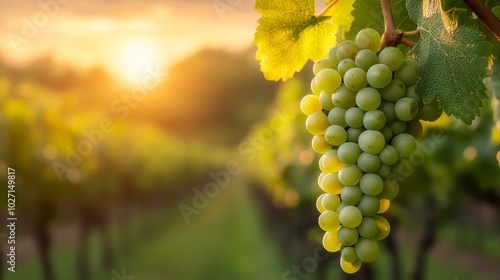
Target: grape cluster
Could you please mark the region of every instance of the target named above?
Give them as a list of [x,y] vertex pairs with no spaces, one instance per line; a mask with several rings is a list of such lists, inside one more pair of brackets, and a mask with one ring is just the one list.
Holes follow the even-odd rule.
[[313,71],[315,76],[311,84],[313,94],[307,95],[301,100],[301,110],[307,116],[306,129],[313,135],[312,148],[321,155],[319,166],[322,172],[318,179],[318,184],[324,193],[317,199],[317,208],[320,213],[318,224],[325,232],[322,245],[330,252],[341,251],[340,265],[346,273],[354,273],[359,270],[363,262],[370,263],[378,259],[379,249],[377,241],[386,238],[391,230],[387,220],[380,215],[388,210],[391,201],[397,194],[399,190],[398,182],[391,178],[392,171],[403,158],[408,158],[415,150],[417,145],[416,140],[422,133],[421,120],[434,121],[443,113],[436,101],[424,105],[414,87],[417,80],[417,64],[415,60],[406,58],[398,48],[388,47],[381,50],[381,36],[376,30],[366,28],[357,33],[355,41],[346,40],[331,49],[327,59],[323,59],[314,64]]

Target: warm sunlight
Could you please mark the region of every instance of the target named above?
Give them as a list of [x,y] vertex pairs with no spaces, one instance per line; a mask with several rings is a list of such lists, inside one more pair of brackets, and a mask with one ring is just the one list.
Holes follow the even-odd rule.
[[117,53],[118,57],[115,61],[114,67],[116,75],[122,79],[125,84],[136,84],[141,82],[146,75],[153,69],[164,65],[163,57],[158,49],[157,45],[155,45],[153,41],[145,39],[132,41],[127,44]]

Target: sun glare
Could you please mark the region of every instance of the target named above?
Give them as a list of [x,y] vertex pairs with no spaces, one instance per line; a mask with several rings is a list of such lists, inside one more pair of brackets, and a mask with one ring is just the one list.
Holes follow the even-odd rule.
[[158,67],[163,66],[162,56],[154,43],[146,40],[138,40],[125,45],[119,54],[119,58],[115,66],[117,74],[126,84],[138,84],[151,72]]

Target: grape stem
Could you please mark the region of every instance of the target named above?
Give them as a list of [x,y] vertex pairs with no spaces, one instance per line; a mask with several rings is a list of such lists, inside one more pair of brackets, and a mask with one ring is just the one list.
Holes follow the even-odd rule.
[[384,24],[385,28],[381,43],[382,43],[382,48],[388,46],[396,46],[400,43],[408,45],[409,47],[413,47],[417,44],[415,41],[405,36],[417,35],[419,31],[418,29],[414,31],[406,32],[396,28],[393,21],[392,13],[390,4],[390,0],[381,0],[381,3],[384,20]]
[[330,2],[324,9],[315,15],[316,19],[317,18],[324,16],[324,14],[326,14],[331,7],[339,1],[337,0],[333,0],[335,1]]
[[480,0],[464,0],[465,4],[470,8],[490,31],[494,34],[496,38],[500,41],[500,19],[497,18],[493,12],[489,10],[487,6]]

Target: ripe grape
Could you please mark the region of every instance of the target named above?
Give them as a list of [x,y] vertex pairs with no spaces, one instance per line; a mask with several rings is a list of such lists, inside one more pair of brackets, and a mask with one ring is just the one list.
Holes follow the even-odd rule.
[[316,76],[316,81],[317,85],[320,90],[328,93],[332,93],[340,86],[341,82],[341,76],[336,70],[327,68],[320,71],[319,72]]
[[347,88],[353,91],[358,91],[366,87],[367,86],[366,73],[363,69],[355,67],[348,70],[345,74],[343,80],[344,78],[344,83]]
[[381,103],[381,98],[380,94],[377,89],[366,87],[359,91],[356,96],[355,101],[356,99],[356,105],[361,109],[365,111],[370,111],[375,109],[379,107]]
[[380,50],[381,46],[381,37],[379,33],[375,30],[370,28],[365,28],[358,32],[358,33],[355,40],[356,40],[356,44],[359,49],[369,49],[373,51],[373,52],[377,52]]
[[[358,207],[350,205],[347,205],[340,210],[339,215],[339,220],[341,224],[345,227],[350,228],[356,228],[361,222],[363,217],[362,213]],[[357,233],[356,231],[356,235],[357,237]]]
[[[342,245],[347,246],[351,246],[355,244],[358,240],[359,235],[357,230],[354,228],[344,227],[346,226],[342,227],[338,230],[338,238]],[[355,207],[353,206],[348,206],[351,207]]]
[[403,63],[404,59],[404,57],[402,53],[398,48],[392,47],[387,47],[383,49],[382,49],[379,54],[378,56],[379,62],[388,66],[389,66],[390,70],[393,71],[397,70]]
[[392,72],[388,65],[378,63],[372,66],[368,69],[367,74],[367,80],[369,85],[375,88],[382,88],[388,86],[392,79]]
[[359,128],[363,126],[364,111],[357,107],[352,107],[348,109],[347,110],[345,114],[345,120],[348,126],[352,128]]
[[315,112],[308,116],[306,120],[306,128],[308,132],[314,135],[322,135],[326,132],[325,131],[330,125],[328,118],[324,113],[320,112]]
[[357,257],[355,250],[353,247],[346,247],[342,249],[341,256],[342,259],[347,262],[352,262],[356,261]]
[[378,257],[379,253],[379,248],[378,244],[374,239],[364,238],[360,238],[356,244],[355,247],[356,254],[361,261],[366,263],[370,263],[375,261]]
[[356,67],[355,61],[351,59],[348,58],[341,61],[340,62],[338,66],[338,71],[341,76],[344,76],[347,71],[351,69]]
[[334,71],[337,67],[337,64],[328,59],[321,59],[313,65],[313,71],[314,75],[317,75],[319,72],[320,71],[324,69],[334,69]]
[[344,86],[340,86],[332,95],[332,101],[335,106],[338,107],[346,109],[350,109],[350,108],[355,106],[356,104],[355,97],[356,99],[356,92],[350,90],[346,87]]
[[319,100],[318,96],[311,94],[303,97],[300,104],[301,111],[305,114],[304,115],[308,116],[315,112],[322,112],[322,107],[319,101]]
[[359,49],[356,45],[356,43],[350,40],[345,40],[338,45],[336,53],[339,60],[342,60],[348,58],[353,60]]

